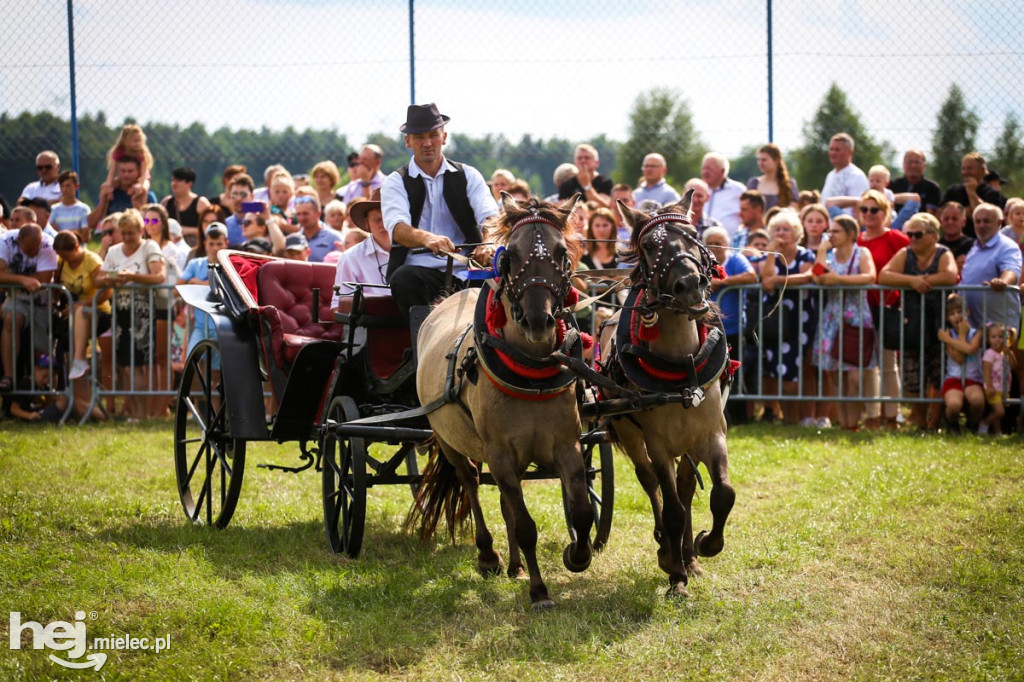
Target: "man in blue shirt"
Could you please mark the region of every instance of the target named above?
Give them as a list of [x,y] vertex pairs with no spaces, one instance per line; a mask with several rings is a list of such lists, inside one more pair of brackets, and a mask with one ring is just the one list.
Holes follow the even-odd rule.
[[1021,302],[1016,287],[1022,266],[1022,258],[1019,246],[1011,239],[999,233],[1003,217],[1003,211],[995,204],[981,203],[974,209],[973,218],[977,240],[967,255],[962,272],[961,283],[965,285],[986,285],[991,291],[966,291],[965,297],[970,325],[981,330],[987,322],[997,322],[1009,327],[1018,328],[1021,318]]
[[320,221],[320,207],[319,200],[312,196],[303,195],[295,198],[294,202],[296,220],[307,243],[309,250],[309,262],[323,262],[326,255],[337,249],[335,242],[341,243],[344,239],[341,234]]

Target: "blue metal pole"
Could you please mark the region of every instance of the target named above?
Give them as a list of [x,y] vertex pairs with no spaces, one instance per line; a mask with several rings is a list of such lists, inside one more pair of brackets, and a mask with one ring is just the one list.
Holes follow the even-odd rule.
[[767,0],[767,85],[768,107],[768,138],[769,142],[774,142],[773,103],[773,38],[772,15],[772,0]]
[[415,87],[415,58],[414,27],[414,0],[409,0],[409,48],[410,70],[410,104],[416,104]]
[[73,0],[67,0],[68,43],[70,90],[71,124],[72,168],[79,173],[79,154],[76,87],[73,6]]

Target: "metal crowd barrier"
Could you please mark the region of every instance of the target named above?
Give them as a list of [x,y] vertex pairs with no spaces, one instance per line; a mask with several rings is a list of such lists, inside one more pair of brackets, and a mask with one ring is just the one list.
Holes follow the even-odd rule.
[[[26,320],[45,319],[45,332],[26,322],[24,333],[13,337],[16,356],[27,347],[36,349],[20,362],[32,364],[37,353],[45,352],[53,359],[48,370],[48,387],[37,385],[33,372],[15,372],[13,396],[48,394],[53,400],[67,401],[59,423],[63,423],[71,416],[76,397],[75,385],[85,389],[78,402],[89,400],[80,420],[85,423],[96,406],[116,407],[116,400],[144,399],[169,404],[176,394],[174,363],[182,360],[191,330],[191,317],[186,315],[180,347],[174,340],[175,317],[183,304],[169,285],[145,286],[134,285],[113,289],[111,329],[101,334],[97,304],[91,304],[90,371],[79,381],[67,380],[74,348],[74,314],[66,315],[67,332],[60,317],[38,311],[53,311],[57,302],[70,311],[71,292],[59,284],[48,284],[31,296],[20,286],[0,286],[0,298],[25,301]],[[824,369],[810,361],[817,334],[799,340],[797,373],[786,390],[780,380],[773,390],[766,390],[767,348],[780,348],[792,338],[784,323],[776,326],[772,334],[766,334],[766,323],[783,308],[773,309],[760,283],[722,288],[715,297],[738,293],[747,321],[741,321],[738,334],[730,339],[736,357],[743,361],[731,391],[731,399],[786,401],[824,400],[869,403],[942,403],[937,393],[929,397],[924,363],[920,361],[916,385],[908,386],[905,362],[898,362],[899,389],[893,392],[865,390],[865,367],[859,366],[857,391],[846,391],[844,371],[839,372],[835,395],[825,392]],[[936,286],[939,320],[922,312],[918,320],[916,348],[908,347],[913,334],[901,324],[897,351],[883,351],[887,320],[880,305],[874,320],[876,340],[875,360],[881,372],[882,353],[893,352],[902,359],[908,351],[925,360],[929,353],[939,353],[939,382],[946,376],[947,359],[944,345],[926,336],[945,325],[947,295],[951,292],[968,293],[983,292],[981,320],[1005,309],[1021,296],[1016,286],[997,294],[984,286]],[[820,316],[830,292],[839,292],[840,297],[861,296],[874,290],[883,302],[898,290],[900,316],[905,318],[909,303],[916,297],[923,311],[929,311],[924,294],[905,288],[801,285],[787,288],[786,293],[795,303],[784,320],[802,320],[805,314]],[[149,346],[148,361],[130,350]],[[1015,320],[1007,320],[1008,326],[1020,328],[1019,311]],[[1007,402],[1020,403],[1019,399],[1004,398]],[[815,387],[810,393],[804,390],[808,384]],[[589,322],[595,319],[596,305]]]
[[[100,316],[95,301],[90,308],[91,325],[89,370],[90,402],[81,419],[85,423],[95,407],[115,407],[117,398],[147,400],[146,412],[157,411],[159,405],[167,406],[177,392],[174,368],[174,353],[179,350],[174,343],[175,316],[184,304],[177,296],[173,285],[129,285],[113,289],[110,301],[112,310],[109,330],[99,334]],[[186,316],[183,344],[187,344],[191,328],[191,318]]]
[[[822,400],[870,403],[942,403],[941,395],[928,396],[925,365],[930,353],[939,353],[939,387],[946,376],[947,358],[945,347],[934,335],[936,330],[946,327],[946,298],[951,291],[963,294],[981,293],[981,320],[991,320],[993,314],[1016,310],[1015,316],[1005,321],[1008,327],[1020,328],[1020,291],[1015,285],[1002,292],[993,292],[984,285],[953,285],[932,288],[938,301],[938,320],[934,318],[934,306],[926,306],[926,296],[910,288],[802,285],[787,287],[785,295],[794,300],[794,309],[786,311],[783,324],[773,325],[768,322],[772,315],[779,315],[782,308],[773,309],[774,303],[766,299],[762,285],[757,283],[723,288],[720,293],[738,292],[746,318],[742,321],[736,338],[730,338],[738,359],[743,361],[730,394],[730,399],[786,401]],[[881,373],[884,353],[895,353],[897,358],[905,358],[908,351],[918,358],[918,378],[914,386],[907,385],[905,362],[898,362],[899,389],[891,394],[881,391],[877,394],[865,390],[866,367],[862,364],[857,366],[859,377],[857,391],[852,395],[845,395],[845,371],[839,371],[835,396],[824,392],[824,368],[811,362],[812,350],[817,339],[817,330],[829,292],[838,292],[841,297],[861,296],[870,291],[878,292],[880,302],[873,317],[875,333],[875,363]],[[806,339],[799,339],[797,374],[785,380],[796,382],[796,392],[790,384],[785,392],[782,381],[777,381],[774,390],[765,390],[769,369],[766,350],[781,348],[793,339],[793,330],[787,330],[786,325],[803,320],[806,314],[816,318],[815,332]],[[889,352],[882,347],[886,334],[885,302],[891,299],[898,291],[900,318],[906,318],[911,300],[919,303],[921,311],[916,334],[902,324],[898,330],[899,348]],[[809,393],[804,390],[809,383],[817,389]],[[1009,390],[1010,382],[1004,383],[1004,393]],[[856,342],[865,343],[862,333]],[[1008,402],[1020,403],[1019,397]],[[840,300],[840,311],[846,301]],[[986,349],[983,342],[979,354]]]
[[[10,335],[13,366],[8,368],[14,387],[2,398],[13,399],[18,397],[43,396],[52,401],[65,403],[59,422],[63,424],[71,415],[74,397],[73,389],[66,379],[65,352],[74,337],[74,315],[61,316],[61,310],[71,313],[72,295],[63,285],[42,284],[38,292],[30,293],[20,285],[0,285],[0,299],[2,303],[2,323]],[[37,383],[34,369],[39,354],[47,354],[49,361],[46,370],[47,379],[44,385]],[[24,316],[23,326],[17,325],[17,316]],[[4,358],[2,362],[7,363],[12,359]]]

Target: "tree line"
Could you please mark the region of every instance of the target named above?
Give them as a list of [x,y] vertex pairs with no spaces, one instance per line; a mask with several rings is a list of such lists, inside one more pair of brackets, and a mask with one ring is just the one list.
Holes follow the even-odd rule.
[[[379,132],[364,140],[351,141],[336,130],[211,129],[198,122],[183,126],[149,121],[143,125],[155,162],[151,186],[159,197],[169,193],[170,170],[181,165],[197,170],[196,192],[210,196],[220,193],[222,168],[231,163],[244,163],[259,185],[264,167],[281,162],[294,173],[304,173],[325,158],[335,161],[344,175],[346,156],[367,141],[383,147],[386,173],[406,163],[409,155],[400,136]],[[695,126],[689,103],[677,90],[659,88],[640,94],[631,107],[628,140],[616,141],[604,135],[589,140],[601,153],[601,170],[616,180],[636,184],[643,156],[654,150],[663,154],[669,164],[669,182],[679,188],[688,178],[699,176],[701,158],[710,149]],[[857,142],[855,162],[864,169],[881,162],[900,175],[900,159],[891,144],[872,135],[842,89],[832,83],[815,113],[803,126],[803,145],[787,152],[788,169],[801,187],[820,187],[830,167],[826,153],[830,137],[841,130],[850,133]],[[547,139],[524,135],[516,142],[499,133],[475,137],[454,132],[449,137],[448,155],[477,167],[487,178],[497,167],[505,167],[528,182],[535,193],[546,195],[554,192],[553,171],[559,164],[572,160],[576,140],[554,137]],[[35,178],[34,159],[36,152],[51,148],[60,155],[64,169],[71,168],[71,122],[47,112],[15,114],[0,113],[0,194],[13,201],[26,183]],[[937,115],[929,152],[929,175],[944,187],[960,180],[960,157],[976,148],[980,117],[968,104],[961,89],[954,83]],[[105,157],[122,124],[111,124],[102,112],[79,117],[79,167],[83,200],[92,205],[107,171]],[[1016,114],[1008,114],[988,159],[989,165],[1018,187],[1024,179],[1024,133]],[[756,144],[744,147],[732,163],[731,177],[742,180],[757,175]]]

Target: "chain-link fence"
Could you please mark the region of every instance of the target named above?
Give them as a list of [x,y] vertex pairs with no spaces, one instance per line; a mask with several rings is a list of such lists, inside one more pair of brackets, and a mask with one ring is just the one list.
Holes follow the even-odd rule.
[[[716,149],[736,159],[734,176],[741,180],[755,173],[750,149],[772,138],[788,153],[821,140],[805,140],[804,131],[835,83],[852,115],[892,164],[907,147],[931,151],[939,113],[957,91],[963,96],[946,133],[996,159],[991,165],[1016,180],[1024,159],[1014,123],[1024,89],[1017,76],[1024,66],[1021,42],[1024,14],[1014,2],[998,1],[972,11],[954,0],[836,3],[667,2],[493,2],[484,4],[435,0],[200,2],[26,0],[5,11],[5,49],[0,65],[0,192],[12,201],[35,175],[33,160],[40,149],[56,149],[65,168],[72,167],[72,62],[78,119],[79,166],[85,200],[93,198],[106,173],[104,157],[126,119],[144,125],[154,156],[153,186],[159,196],[168,193],[170,168],[187,164],[198,170],[197,192],[218,193],[220,172],[227,163],[245,163],[258,178],[265,166],[279,161],[298,174],[327,157],[343,166],[344,155],[370,139],[386,147],[385,171],[404,163],[404,149],[397,131],[409,100],[434,101],[452,118],[449,154],[488,171],[503,165],[529,180],[536,193],[552,192],[551,172],[580,140],[594,141],[602,153],[601,171],[628,182],[636,182],[635,151],[672,148],[670,178],[678,184],[692,174],[703,150]],[[669,110],[635,111],[638,96],[655,93]]]

